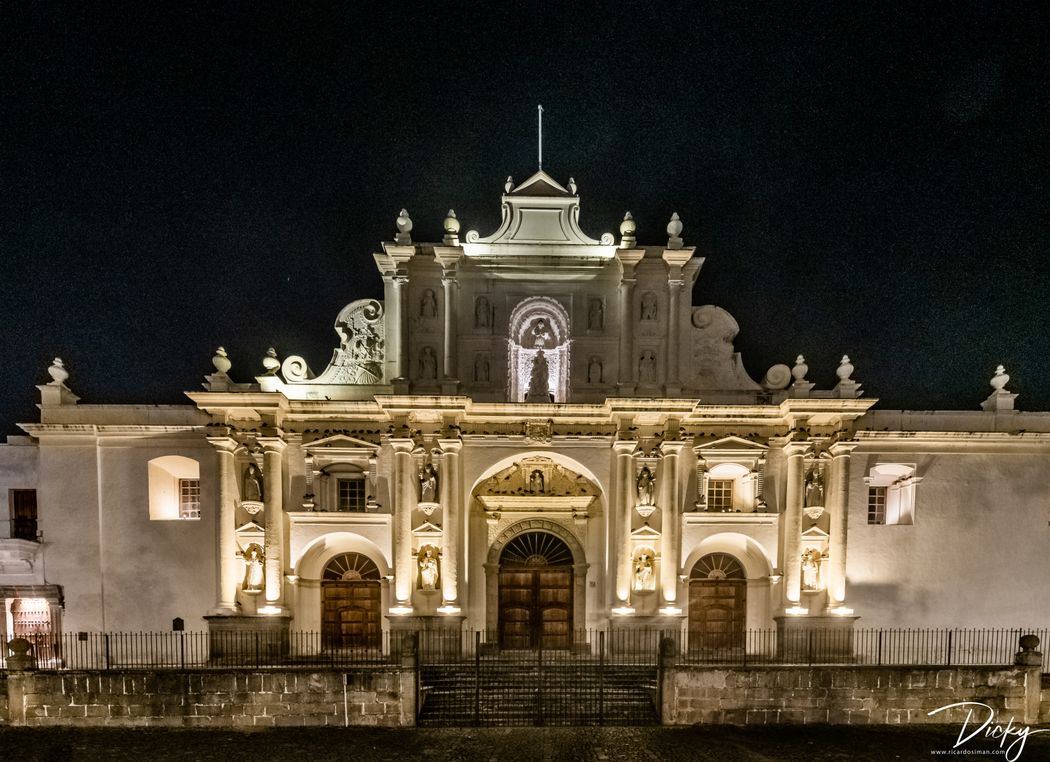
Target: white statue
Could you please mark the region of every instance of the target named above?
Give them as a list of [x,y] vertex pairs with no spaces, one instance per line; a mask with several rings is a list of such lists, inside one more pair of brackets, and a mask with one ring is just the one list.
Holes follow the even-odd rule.
[[259,592],[263,590],[264,576],[264,556],[262,548],[257,543],[251,543],[244,552],[243,557],[245,565],[245,574],[241,589],[247,592]]
[[436,551],[433,547],[428,545],[421,549],[418,562],[420,571],[420,588],[427,591],[436,589],[438,580],[438,563]]
[[422,468],[419,475],[420,485],[420,502],[425,503],[432,503],[437,502],[437,497],[438,477],[436,467],[431,463],[427,463]]
[[639,505],[649,506],[654,505],[654,477],[647,465],[643,467],[637,478],[636,483],[638,502]]
[[818,506],[824,506],[825,502],[824,497],[824,488],[821,467],[818,465],[813,467],[806,478],[804,503],[805,507]]
[[802,554],[802,585],[804,590],[813,591],[820,589],[820,568],[822,559],[822,555],[820,551],[816,549],[810,549]]
[[530,402],[549,402],[551,397],[549,386],[549,366],[541,348],[534,357],[526,399]]
[[639,553],[635,558],[634,573],[634,581],[633,588],[637,591],[650,591],[655,589],[654,556],[646,550]]

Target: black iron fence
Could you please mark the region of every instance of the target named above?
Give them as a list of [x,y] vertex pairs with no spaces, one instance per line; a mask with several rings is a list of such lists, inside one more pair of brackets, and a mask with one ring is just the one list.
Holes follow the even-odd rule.
[[[1033,634],[1040,638],[1044,672],[1050,672],[1050,630],[1017,628],[983,629],[845,629],[781,631],[766,629],[706,637],[676,629],[639,629],[614,627],[539,638],[528,648],[503,648],[497,632],[466,630],[419,631],[411,641],[406,631],[386,631],[363,646],[332,646],[331,639],[318,632],[167,632],[38,634],[30,637],[39,670],[212,669],[286,667],[339,668],[400,663],[405,649],[418,654],[421,665],[459,664],[478,661],[512,663],[599,662],[604,665],[656,666],[661,639],[674,640],[677,661],[682,664],[735,666],[835,664],[885,666],[926,665],[1012,665],[1021,634]],[[0,671],[6,666],[6,656],[0,659]]]

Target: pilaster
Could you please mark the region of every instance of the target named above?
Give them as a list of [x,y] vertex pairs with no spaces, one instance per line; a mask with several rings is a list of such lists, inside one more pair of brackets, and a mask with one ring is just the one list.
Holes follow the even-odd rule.
[[266,607],[274,613],[278,613],[283,604],[284,544],[283,540],[284,528],[283,489],[283,454],[287,444],[280,438],[261,438],[257,440],[264,450],[264,465],[263,472],[265,487],[264,491],[265,531],[264,542],[265,572],[265,597]]
[[216,515],[217,601],[210,615],[236,614],[239,608],[236,598],[238,583],[241,576],[236,537],[236,508],[239,495],[237,480],[235,454],[242,446],[230,437],[209,437],[208,441],[215,447],[218,466],[218,510]]

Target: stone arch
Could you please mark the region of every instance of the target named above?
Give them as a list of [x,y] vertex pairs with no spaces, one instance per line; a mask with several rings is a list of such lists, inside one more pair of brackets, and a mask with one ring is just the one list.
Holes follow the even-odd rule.
[[[684,557],[683,572],[691,576],[694,568],[701,559],[712,554],[723,554],[731,557],[743,568],[746,579],[746,607],[745,628],[750,629],[760,629],[772,626],[771,577],[774,573],[773,565],[765,548],[754,539],[738,532],[720,532],[706,538],[692,548]],[[689,596],[686,597],[686,615],[689,619]]]
[[300,579],[319,580],[323,575],[324,570],[331,561],[338,556],[349,553],[356,553],[367,557],[375,564],[382,578],[391,574],[389,560],[379,546],[364,536],[350,532],[331,532],[317,538],[304,549],[294,566],[295,573]]
[[[548,365],[550,390],[556,402],[566,402],[568,394],[569,364],[569,349],[571,338],[571,327],[569,314],[565,307],[555,299],[544,296],[534,296],[521,300],[512,311],[508,323],[508,393],[510,401],[522,402],[528,389],[534,360],[541,348]],[[538,345],[532,342],[529,333],[539,319],[546,321],[545,339]]]
[[553,535],[566,544],[573,556],[573,630],[579,632],[585,628],[586,618],[586,583],[588,564],[583,546],[575,535],[565,527],[553,521],[537,518],[529,518],[516,522],[502,531],[490,545],[484,567],[486,574],[486,626],[489,632],[497,632],[498,626],[500,557],[505,546],[517,536],[531,532],[545,532]]

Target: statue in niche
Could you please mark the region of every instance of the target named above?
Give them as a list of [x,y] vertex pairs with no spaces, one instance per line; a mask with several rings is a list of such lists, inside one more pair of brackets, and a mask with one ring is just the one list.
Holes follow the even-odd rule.
[[656,321],[658,316],[658,304],[656,295],[651,292],[646,292],[642,297],[640,315],[642,321]]
[[804,590],[811,591],[815,591],[820,589],[820,568],[822,560],[822,555],[820,551],[816,549],[811,549],[802,553],[802,562],[801,566],[802,578],[802,586]]
[[252,543],[244,550],[243,557],[245,568],[245,574],[241,588],[246,592],[262,592],[264,583],[264,556],[262,548],[257,543]]
[[529,488],[530,492],[535,493],[543,493],[545,490],[545,483],[543,471],[539,469],[535,469],[530,473]]
[[251,463],[245,471],[243,483],[243,500],[253,502],[263,502],[263,487],[262,474],[259,468],[255,463]]
[[588,312],[588,330],[602,330],[604,327],[604,308],[601,298],[595,298],[590,300]]
[[655,560],[652,552],[647,549],[642,549],[635,558],[633,589],[637,591],[650,591],[655,590]]
[[436,467],[431,463],[426,463],[421,469],[419,474],[420,490],[420,503],[437,503],[438,476]]
[[474,382],[487,383],[490,381],[490,364],[486,355],[482,354],[476,354],[474,364]]
[[588,373],[587,377],[588,383],[594,384],[598,384],[602,383],[603,368],[601,360],[599,357],[595,356],[591,358],[588,368]]
[[418,561],[420,576],[420,589],[427,591],[436,590],[438,581],[438,563],[437,552],[433,546],[428,545],[423,547],[419,554]]
[[474,321],[475,328],[489,328],[491,323],[491,308],[489,300],[484,296],[478,296],[475,302]]
[[421,379],[436,379],[436,356],[432,347],[426,346],[421,351],[419,362],[419,375]]
[[525,338],[525,345],[529,348],[542,348],[555,345],[555,336],[549,324],[545,318],[541,317],[535,319],[526,333]]
[[636,486],[638,505],[649,506],[654,505],[654,477],[648,466],[643,466],[636,480]]
[[639,382],[643,384],[655,384],[657,380],[656,361],[655,353],[651,350],[645,350],[642,354],[639,360]]
[[820,466],[818,465],[811,469],[806,478],[804,505],[805,507],[818,506],[824,506],[825,502],[824,495],[824,487],[822,474]]
[[428,288],[423,291],[420,303],[420,317],[427,318],[432,318],[436,317],[437,309],[437,303],[435,294],[432,289]]
[[527,402],[547,402],[552,401],[549,385],[549,365],[541,348],[534,358],[526,398]]

